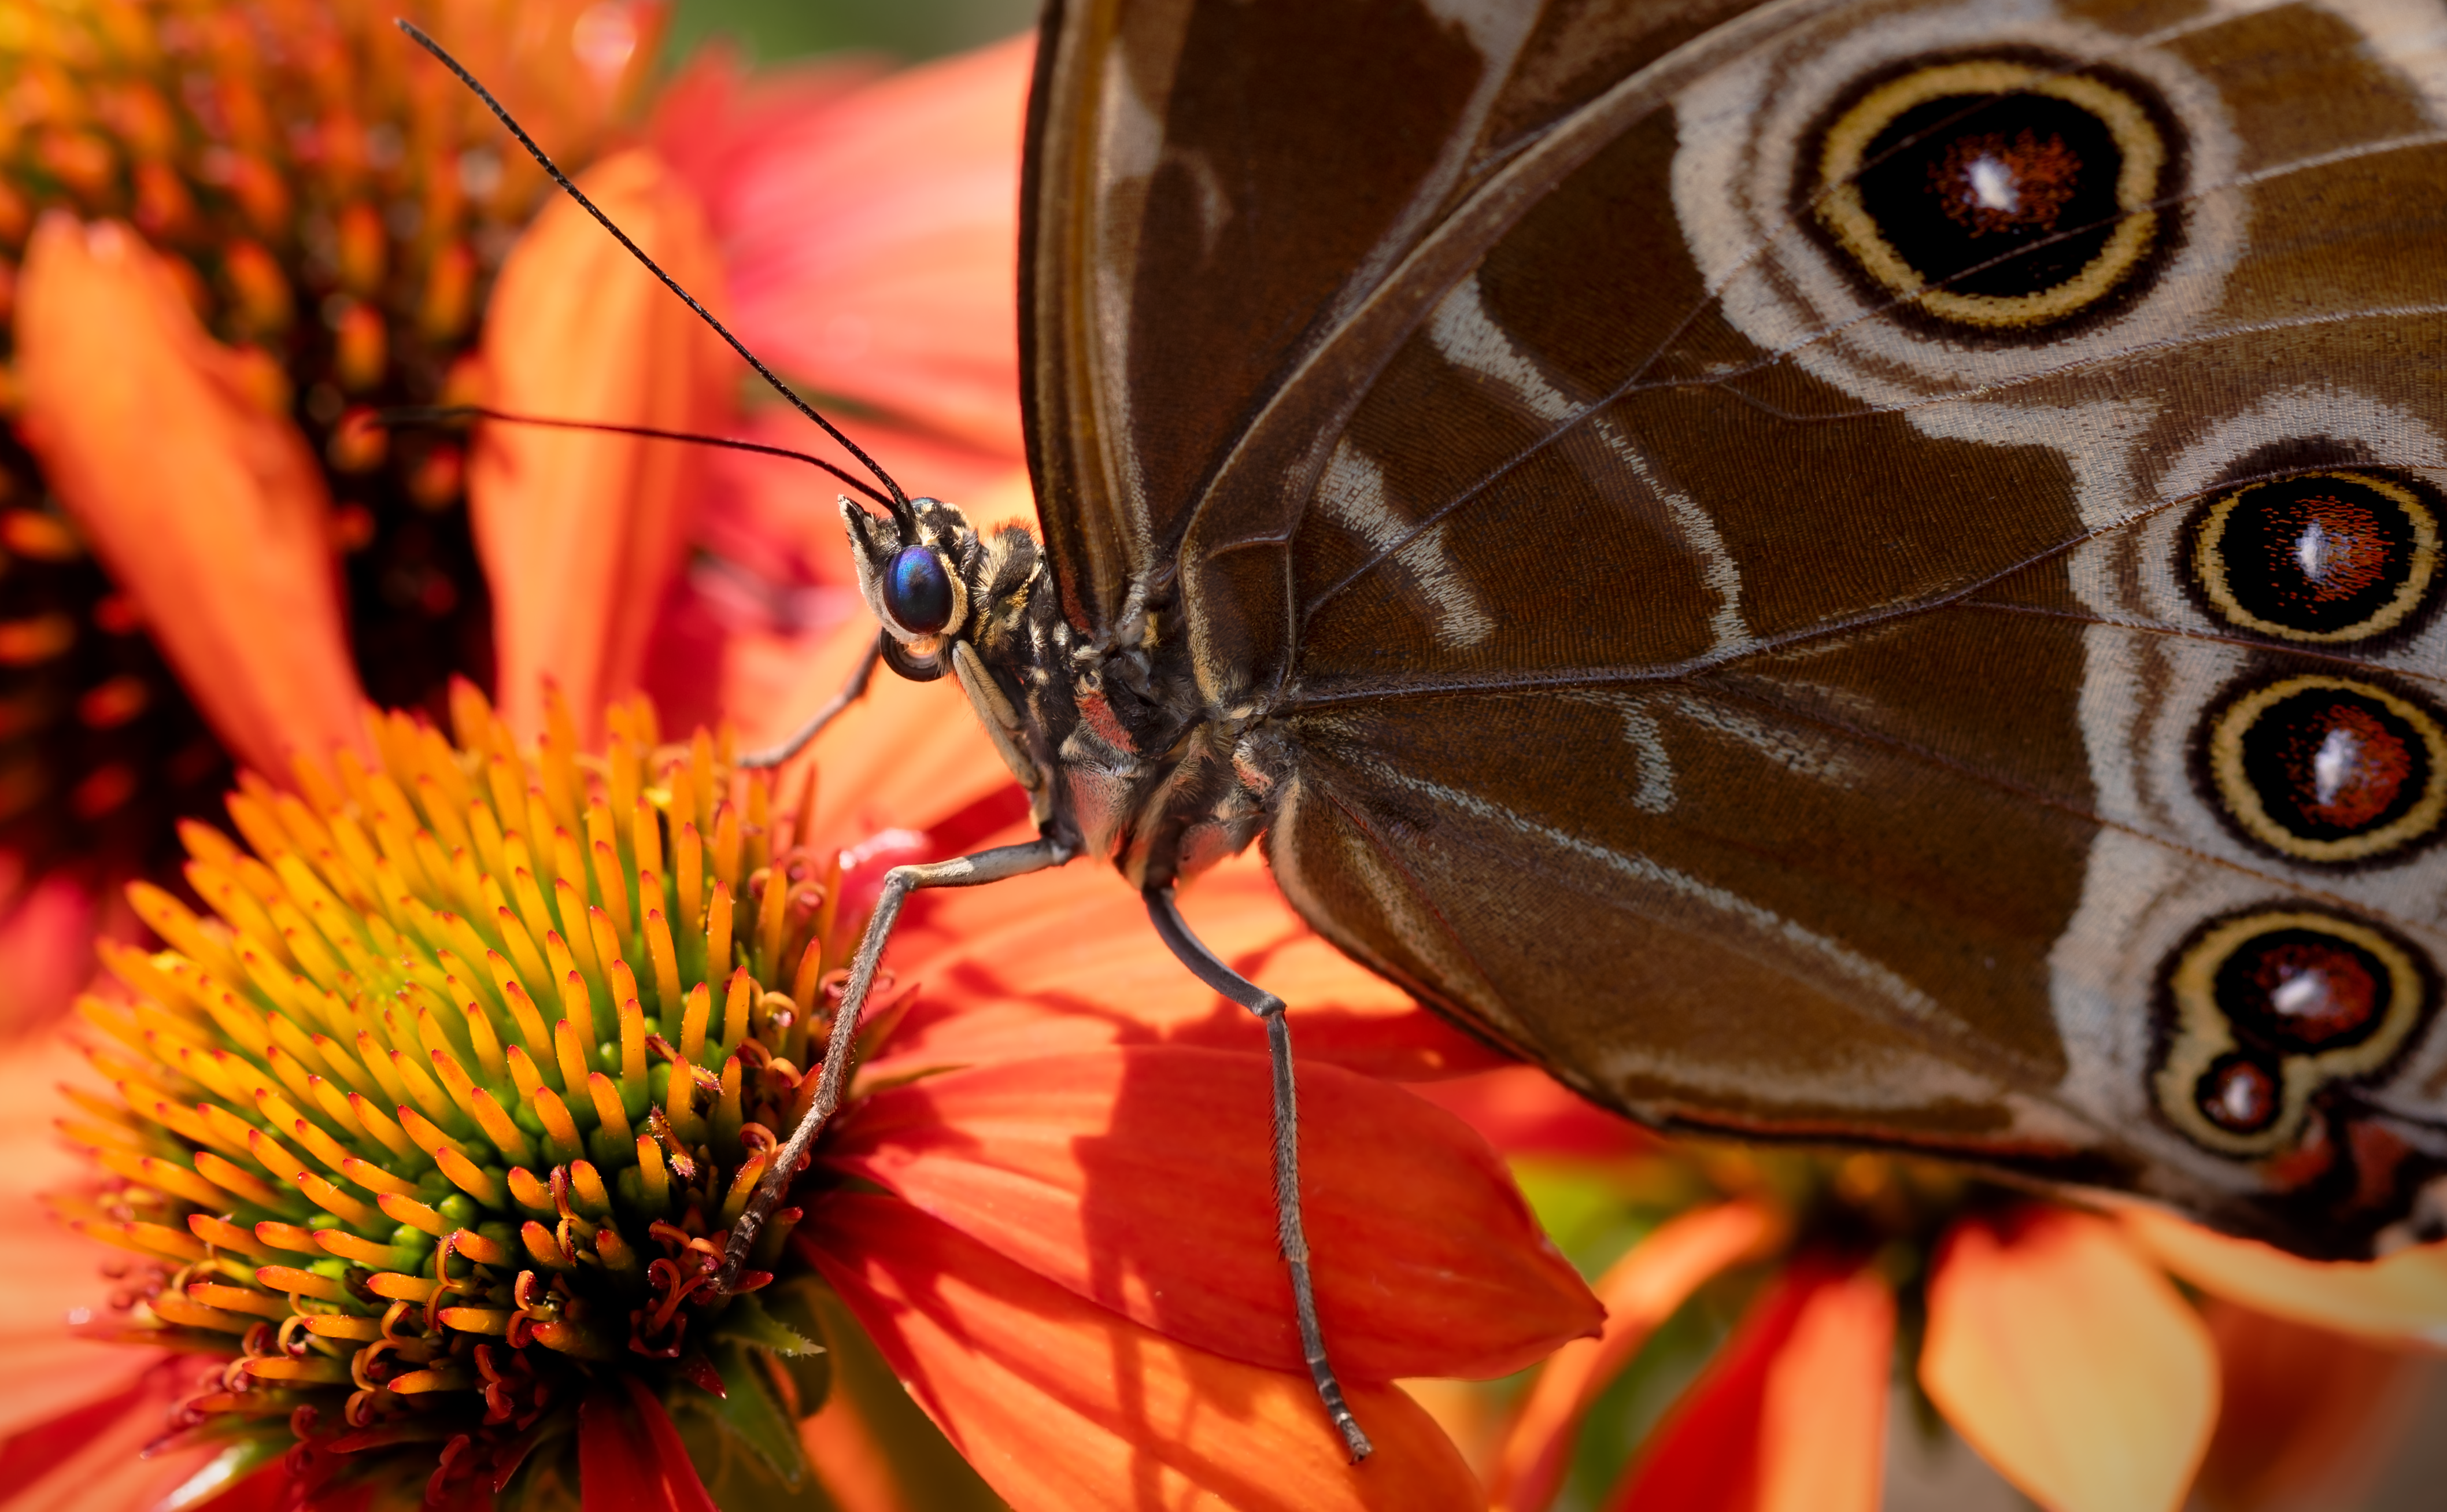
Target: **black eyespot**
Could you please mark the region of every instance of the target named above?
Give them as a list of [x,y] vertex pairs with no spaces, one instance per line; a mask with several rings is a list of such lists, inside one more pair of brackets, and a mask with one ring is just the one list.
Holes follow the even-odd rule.
[[2385,1072],[2435,1011],[2438,977],[2427,956],[2409,941],[2371,920],[2304,903],[2286,902],[2244,910],[2207,921],[2172,954],[2160,970],[2164,1034],[2154,1058],[2153,1089],[2161,1114],[2196,1143],[2231,1156],[2273,1156],[2311,1138],[2319,1108]]
[[2393,988],[2388,967],[2372,949],[2330,930],[2298,927],[2269,929],[2246,939],[2217,966],[2212,978],[2214,999],[2239,1033],[2281,1052],[2352,1045],[2362,1040],[2384,1020]]
[[1813,203],[1815,223],[1878,292],[1948,324],[2006,331],[2038,330],[2092,311],[2134,282],[2170,239],[2156,209],[2173,176],[2168,116],[2138,84],[2008,57],[1928,63],[1869,88],[1834,115],[1820,135],[1801,193]]
[[2298,862],[2324,865],[2383,864],[2399,861],[2447,831],[2447,721],[2426,703],[2362,680],[2308,673],[2246,688],[2210,709],[2204,728],[2205,796],[2248,842]]
[[2191,578],[2210,610],[2243,631],[2299,643],[2338,644],[2363,641],[2410,628],[2437,596],[2438,520],[2425,491],[2408,481],[2372,473],[2322,471],[2255,482],[2214,499],[2198,514],[2190,535]]
[[2275,1122],[2282,1109],[2282,1081],[2274,1071],[2251,1059],[2238,1055],[2228,1055],[2215,1062],[2196,1086],[2195,1096],[2201,1113],[2219,1128],[2233,1134],[2258,1134]]
[[939,553],[922,545],[909,545],[898,552],[886,568],[882,587],[883,607],[900,629],[917,634],[931,634],[947,627],[953,613],[953,591],[948,572]]

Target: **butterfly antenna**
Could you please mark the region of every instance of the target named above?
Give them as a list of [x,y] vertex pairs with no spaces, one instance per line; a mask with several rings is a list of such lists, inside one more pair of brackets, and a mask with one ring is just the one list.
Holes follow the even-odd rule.
[[738,439],[616,423],[523,415],[475,405],[439,406],[398,406],[374,412],[373,420],[386,426],[439,425],[461,420],[479,419],[541,427],[595,431],[689,444],[798,461],[818,468],[888,510],[893,508],[893,499],[829,461],[798,450]]
[[880,464],[789,387],[616,224],[564,173],[485,86],[427,32],[405,18],[395,18],[394,25],[442,64],[486,106],[563,192],[603,226],[630,255],[660,280],[752,368],[774,390],[842,446],[880,481],[888,494],[891,512],[901,524],[914,527],[915,516],[901,488]]

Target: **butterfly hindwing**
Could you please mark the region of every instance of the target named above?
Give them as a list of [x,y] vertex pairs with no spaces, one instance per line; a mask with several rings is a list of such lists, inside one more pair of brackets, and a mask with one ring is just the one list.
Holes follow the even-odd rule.
[[1135,613],[1185,652],[1215,714],[1269,728],[1270,853],[1291,900],[1337,944],[1596,1097],[1655,1121],[1928,1148],[2160,1196],[2218,1223],[2317,1253],[2354,1253],[2409,1216],[2447,1155],[2447,1033],[2437,1027],[2447,859],[2447,657],[2437,534],[2447,470],[2447,65],[2394,9],[2367,5],[1847,4],[1742,8],[1372,6],[1331,21],[1229,4],[1072,9],[1061,19],[1033,180],[1034,415],[1049,539],[1084,623],[1108,634]]

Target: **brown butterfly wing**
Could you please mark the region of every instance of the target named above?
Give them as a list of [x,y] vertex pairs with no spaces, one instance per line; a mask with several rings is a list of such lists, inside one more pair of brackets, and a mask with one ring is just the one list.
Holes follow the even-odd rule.
[[[1133,589],[1176,621],[1213,702],[1265,709],[1295,750],[1267,843],[1294,904],[1349,951],[1600,1098],[1661,1123],[1923,1146],[2166,1197],[2210,1219],[2318,1253],[2351,1253],[2412,1213],[2447,1150],[2447,1038],[2436,1030],[2447,771],[2437,530],[2447,417],[2447,81],[2413,42],[2348,7],[1999,9],[1822,3],[1731,12],[1382,7],[1370,43],[1242,6],[1133,8],[1128,36],[1081,11],[1067,18],[1040,152],[1037,269],[1038,390],[1050,531],[1077,597],[1110,626]],[[1090,227],[1050,283],[1046,204]]]

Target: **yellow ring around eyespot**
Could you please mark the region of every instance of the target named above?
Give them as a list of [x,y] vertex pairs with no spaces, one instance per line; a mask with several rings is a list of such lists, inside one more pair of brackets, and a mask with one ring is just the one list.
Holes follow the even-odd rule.
[[[2438,531],[2436,517],[2412,490],[2383,479],[2351,472],[2338,471],[2303,474],[2242,487],[2219,500],[2200,524],[2194,554],[2194,576],[2220,614],[2238,628],[2304,644],[2342,644],[2366,639],[2396,628],[2419,606],[2437,568]],[[2239,604],[2227,578],[2219,547],[2233,510],[2248,494],[2280,482],[2297,482],[2304,478],[2330,478],[2370,490],[2400,505],[2413,524],[2414,539],[2410,569],[2396,595],[2378,612],[2359,623],[2329,632],[2307,632],[2261,619]]]
[[[2423,976],[2409,954],[2391,937],[2368,926],[2330,913],[2267,908],[2229,918],[2212,927],[2185,950],[2168,979],[2176,1016],[2172,1042],[2153,1082],[2161,1112],[2193,1142],[2220,1153],[2243,1156],[2274,1155],[2297,1143],[2311,1097],[2328,1081],[2373,1071],[2395,1054],[2425,1007]],[[2239,1134],[2216,1125],[2201,1112],[2195,1100],[2198,1083],[2219,1057],[2240,1048],[2230,1022],[2215,999],[2215,974],[2237,951],[2255,938],[2285,929],[2299,929],[2342,939],[2371,954],[2387,973],[2390,991],[2385,1017],[2363,1040],[2337,1049],[2282,1057],[2280,1111],[2265,1130]]]
[[[2303,675],[2275,681],[2234,701],[2215,715],[2209,742],[2209,764],[2217,793],[2229,814],[2248,834],[2285,856],[2320,864],[2369,860],[2429,836],[2447,814],[2447,731],[2429,710],[2372,684],[2326,675]],[[2257,720],[2277,703],[2300,693],[2325,690],[2372,700],[2413,728],[2422,742],[2430,765],[2423,790],[2413,807],[2396,822],[2367,833],[2331,841],[2306,839],[2279,824],[2267,810],[2244,767],[2243,740]]]
[[[1845,112],[1827,132],[1821,154],[1821,181],[1828,185],[1817,213],[1841,246],[1884,288],[1936,316],[1964,324],[1998,329],[2032,328],[2073,314],[2111,293],[2155,242],[2157,216],[2150,209],[2168,153],[2157,127],[2136,99],[2111,85],[2078,75],[2061,75],[2004,60],[1983,60],[1927,67],[1879,86]],[[2103,248],[2072,278],[2046,291],[2013,296],[1960,293],[1927,287],[1928,280],[1893,248],[1861,202],[1856,179],[1870,142],[1897,117],[1918,104],[1948,95],[2031,93],[2059,99],[2089,111],[2106,126],[2121,156],[2115,200],[2124,215]]]

